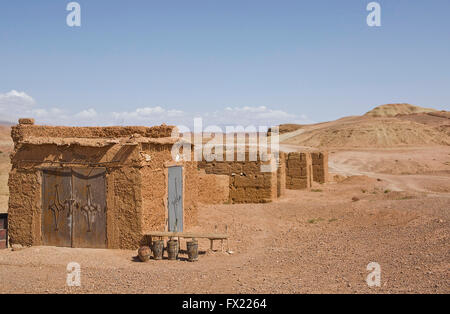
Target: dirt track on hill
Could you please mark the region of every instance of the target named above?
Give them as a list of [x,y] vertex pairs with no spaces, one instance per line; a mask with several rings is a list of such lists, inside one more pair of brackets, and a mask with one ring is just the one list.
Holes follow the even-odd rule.
[[426,193],[430,195],[438,195],[450,197],[450,147],[446,146],[437,146],[435,147],[417,147],[379,150],[369,149],[361,149],[349,151],[333,151],[330,160],[330,172],[334,172],[343,175],[364,175],[376,178],[380,178],[388,182],[387,188],[393,190],[398,191],[411,190]]

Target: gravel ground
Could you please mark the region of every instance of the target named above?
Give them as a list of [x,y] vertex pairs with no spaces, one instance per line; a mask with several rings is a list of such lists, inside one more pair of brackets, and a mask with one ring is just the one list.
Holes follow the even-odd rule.
[[[136,251],[77,249],[49,247],[32,247],[18,251],[0,250],[0,293],[289,293],[450,293],[449,215],[450,199],[447,195],[430,195],[420,192],[385,192],[385,182],[362,176],[347,179],[338,184],[317,185],[313,191],[287,191],[287,196],[277,202],[266,204],[205,206],[200,209],[199,225],[194,231],[214,231],[217,224],[220,231],[226,225],[231,236],[230,247],[233,253],[208,251],[209,241],[200,241],[201,254],[198,262],[154,260],[144,263],[136,261]],[[81,267],[81,287],[68,287],[66,283],[68,262],[78,262]],[[368,287],[365,280],[369,272],[365,269],[371,261],[381,265],[381,287]]]

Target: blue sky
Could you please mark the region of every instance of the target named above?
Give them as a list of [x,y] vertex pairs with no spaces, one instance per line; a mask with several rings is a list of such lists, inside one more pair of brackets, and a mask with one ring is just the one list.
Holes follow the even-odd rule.
[[81,7],[81,27],[68,27],[66,23],[66,5],[71,1],[59,0],[0,0],[0,120],[11,120],[21,116],[33,115],[39,123],[88,125],[99,124],[151,124],[160,123],[189,124],[194,116],[203,116],[208,124],[255,124],[268,125],[283,122],[325,121],[348,115],[362,114],[379,104],[403,102],[440,109],[450,110],[450,23],[448,19],[450,0],[419,1],[401,0],[378,1],[382,7],[381,27],[371,29],[366,23],[368,1],[360,0],[269,1],[265,0],[114,1],[98,0],[78,0]]

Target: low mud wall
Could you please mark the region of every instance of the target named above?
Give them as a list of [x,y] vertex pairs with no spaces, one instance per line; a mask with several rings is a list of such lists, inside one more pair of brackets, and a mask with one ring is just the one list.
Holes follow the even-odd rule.
[[311,187],[312,183],[312,160],[310,152],[292,152],[287,154],[286,155],[285,163],[286,167],[286,188],[294,190],[307,189]]
[[258,156],[256,161],[249,161],[249,153],[246,151],[245,158],[246,161],[226,161],[226,156],[224,155],[224,161],[213,161],[209,162],[205,161],[199,162],[199,168],[204,170],[206,174],[211,174],[224,176],[228,176],[229,186],[229,193],[228,202],[233,203],[261,203],[270,202],[277,199],[278,192],[277,183],[277,172],[275,168],[270,172],[265,172],[261,171],[261,166],[265,165],[267,166],[271,164],[271,160],[265,161],[261,160]]
[[198,174],[199,178],[198,187],[198,202],[202,204],[223,204],[229,202],[229,176],[225,175],[206,174],[205,170],[201,169]]
[[311,153],[312,160],[313,176],[313,181],[315,182],[322,183],[326,183],[328,180],[328,152],[315,152]]

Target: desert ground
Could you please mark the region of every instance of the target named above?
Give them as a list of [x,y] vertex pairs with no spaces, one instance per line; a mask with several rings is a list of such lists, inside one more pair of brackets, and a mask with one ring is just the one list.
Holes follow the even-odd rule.
[[[285,196],[272,203],[262,204],[208,205],[199,207],[199,224],[190,229],[196,231],[223,231],[227,224],[230,237],[229,250],[222,252],[218,241],[215,251],[209,250],[209,241],[199,240],[201,254],[198,262],[189,263],[183,253],[178,261],[154,260],[144,263],[138,261],[136,251],[32,247],[14,251],[10,249],[0,250],[0,293],[302,293],[450,293],[450,149],[445,117],[440,123],[430,122],[419,113],[395,117],[378,117],[379,109],[376,117],[347,118],[342,121],[287,130],[296,134],[283,137],[284,150],[301,150],[304,146],[329,147],[330,183],[316,185],[310,190],[287,190]],[[66,286],[67,266],[72,261],[81,265],[81,287]],[[377,262],[381,267],[381,287],[369,287],[365,281],[369,272],[366,268],[370,262]],[[2,152],[0,169],[2,208],[8,191],[4,185],[8,168],[7,159]],[[371,130],[380,118],[377,139],[360,127],[360,122]],[[422,137],[414,137],[416,123],[425,129]],[[324,140],[331,133],[336,140],[335,146]],[[356,124],[354,135],[347,138],[350,124]],[[376,141],[368,146],[365,135]]]

